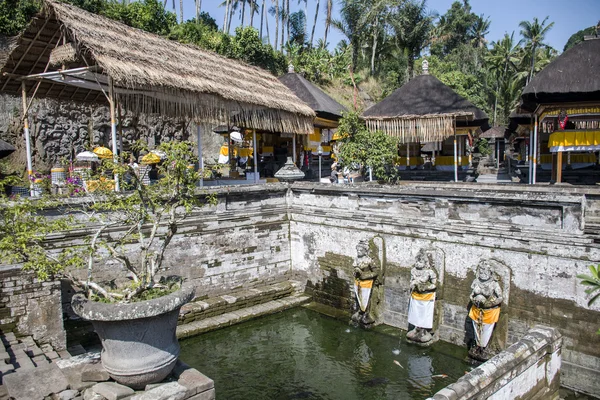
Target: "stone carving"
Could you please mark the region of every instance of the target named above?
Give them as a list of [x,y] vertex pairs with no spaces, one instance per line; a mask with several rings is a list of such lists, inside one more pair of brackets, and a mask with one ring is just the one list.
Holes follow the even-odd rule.
[[375,244],[375,240],[361,240],[356,247],[357,251],[357,257],[355,261],[354,275],[355,281],[354,288],[356,299],[356,306],[357,311],[352,315],[352,320],[365,328],[369,328],[380,322],[380,307],[383,303],[383,284],[384,274],[382,250],[383,250],[383,241],[380,248]]
[[503,291],[498,281],[499,279],[490,260],[481,260],[477,268],[476,279],[472,282],[470,299],[472,304],[469,313],[469,317],[472,321],[475,337],[475,344],[469,351],[469,356],[477,360],[484,361],[491,357],[487,348],[495,326],[499,319],[500,311],[500,306],[503,301]]
[[415,327],[407,333],[407,340],[422,344],[429,344],[433,339],[431,332],[433,325],[437,280],[437,275],[434,267],[433,254],[422,249],[417,256],[415,264],[411,271],[411,276],[410,285],[411,295],[408,314],[408,323]]

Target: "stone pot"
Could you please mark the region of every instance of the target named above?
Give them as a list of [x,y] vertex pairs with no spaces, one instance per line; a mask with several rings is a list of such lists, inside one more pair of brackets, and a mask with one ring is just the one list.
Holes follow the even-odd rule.
[[91,321],[102,342],[101,362],[105,369],[114,380],[133,389],[143,389],[147,384],[160,382],[172,371],[178,358],[180,348],[176,336],[176,328],[180,308],[194,297],[194,287],[188,287],[159,298],[145,301],[123,304],[108,304],[91,301],[79,294],[72,298],[72,307],[75,313],[85,319]]

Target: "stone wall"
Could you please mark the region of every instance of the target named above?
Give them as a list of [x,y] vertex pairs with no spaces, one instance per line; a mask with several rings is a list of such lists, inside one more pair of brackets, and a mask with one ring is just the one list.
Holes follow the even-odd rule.
[[456,382],[436,393],[430,400],[473,400],[477,399],[498,400],[508,399],[531,400],[535,399],[558,400],[560,383],[561,351],[562,341],[557,329],[538,326],[529,331],[523,338],[484,364],[471,371]]
[[419,251],[424,248],[433,253],[440,284],[437,297],[434,328],[437,338],[463,346],[474,338],[468,315],[469,297],[476,267],[481,259],[491,259],[504,292],[504,303],[491,345],[496,350],[504,349],[518,340],[534,325],[545,324],[558,328],[564,337],[563,366],[563,384],[590,393],[600,393],[600,336],[595,334],[600,326],[600,305],[588,306],[585,290],[575,275],[588,272],[587,265],[600,262],[600,247],[591,236],[584,234],[587,197],[599,194],[597,189],[585,189],[467,184],[424,183],[420,182],[391,187],[377,186],[318,185],[301,183],[292,185],[290,216],[292,263],[295,274],[307,280],[307,289],[326,304],[347,307],[351,298],[352,266],[358,240],[380,236],[384,239],[386,254],[384,322],[407,330],[410,270]]
[[[33,144],[32,153],[34,168],[38,171],[45,171],[64,160],[68,160],[74,155],[95,146],[105,146],[112,149],[109,108],[105,106],[76,104],[42,99],[34,101],[30,113],[30,132]],[[165,118],[158,116],[137,116],[123,109],[118,133],[122,132],[123,149],[130,152],[130,145],[138,140],[144,141],[152,148],[163,142],[171,140],[196,140],[195,126],[188,121]],[[0,96],[0,138],[14,145],[18,150],[8,159],[14,169],[25,168],[26,162],[25,146],[23,136],[23,129],[20,123],[21,104],[19,99],[7,96]],[[202,137],[203,143],[203,155],[207,163],[216,158],[223,139],[213,132],[205,132]]]
[[66,348],[66,336],[63,329],[60,281],[39,282],[32,274],[21,271],[19,267],[5,266],[0,266],[0,330],[4,335],[11,331],[19,336],[32,336],[40,344],[48,343],[58,350]]

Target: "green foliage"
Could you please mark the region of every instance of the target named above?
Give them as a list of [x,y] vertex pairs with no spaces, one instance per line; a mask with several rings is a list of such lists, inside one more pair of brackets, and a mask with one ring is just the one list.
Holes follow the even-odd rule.
[[[570,37],[564,47],[563,52],[573,47],[578,44],[584,40],[584,36],[588,35],[592,35],[596,34],[597,30],[597,26],[593,26],[580,30],[572,35]],[[597,25],[600,25],[600,21],[599,24]]]
[[40,1],[36,0],[2,0],[0,3],[0,36],[14,36],[20,33],[39,9]]
[[381,132],[371,132],[364,126],[357,113],[353,112],[345,113],[338,128],[338,132],[342,137],[339,154],[339,164],[341,168],[347,167],[352,170],[360,170],[365,176],[368,172],[368,167],[372,167],[373,175],[380,179],[388,181],[397,179],[396,169],[392,167],[394,158],[397,156],[397,140]]
[[[141,296],[155,296],[165,290],[170,289],[172,285],[155,281],[155,276],[162,268],[165,250],[178,230],[178,224],[194,210],[206,204],[215,204],[215,196],[200,197],[196,192],[196,186],[201,174],[188,167],[198,161],[193,154],[194,145],[189,142],[173,142],[162,143],[157,150],[164,153],[158,169],[159,180],[151,185],[143,185],[133,165],[106,159],[91,180],[98,184],[94,192],[75,200],[45,197],[40,200],[0,198],[0,256],[9,263],[23,263],[25,269],[34,271],[42,281],[57,275],[73,280],[75,284],[84,287],[92,294],[111,300],[123,300],[128,301]],[[133,280],[133,285],[119,293],[110,292],[92,281],[93,265],[106,257],[119,261]],[[52,250],[47,245],[47,241],[54,234],[84,226],[76,221],[72,215],[84,215],[89,236],[81,246]],[[70,269],[84,266],[88,267],[88,280],[78,282],[69,273]],[[123,177],[122,183],[129,191],[117,193],[113,189],[113,180],[105,178],[114,174]],[[141,143],[136,146],[137,151],[147,151],[146,144]],[[47,216],[47,209],[52,209],[55,216]],[[133,245],[135,254],[130,254]],[[150,289],[157,289],[145,295]]]
[[162,3],[158,0],[147,0],[130,2],[126,3],[113,0],[107,2],[100,13],[107,17],[124,23],[130,26],[161,35],[166,35],[170,33],[171,28],[177,24],[176,15],[166,11]]
[[476,140],[474,144],[474,148],[477,150],[475,151],[479,153],[483,156],[487,156],[491,154],[492,150],[487,139],[483,138],[480,138]]
[[576,276],[583,281],[580,283],[589,287],[585,292],[591,297],[587,305],[591,305],[600,298],[600,264],[596,266],[589,265],[590,275],[580,274]]
[[258,35],[258,31],[251,27],[238,27],[233,38],[229,41],[223,40],[217,52],[228,57],[241,60],[248,63],[268,70],[275,75],[279,75],[285,72],[287,68],[285,57],[280,53],[273,50],[272,46],[263,44]]

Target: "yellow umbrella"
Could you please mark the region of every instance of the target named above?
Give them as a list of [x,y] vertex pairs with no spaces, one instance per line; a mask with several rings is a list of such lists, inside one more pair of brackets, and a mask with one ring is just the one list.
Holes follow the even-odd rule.
[[141,163],[146,165],[155,164],[159,163],[161,160],[160,156],[152,152],[149,153],[142,157]]
[[113,154],[111,150],[105,147],[98,147],[93,150],[93,151],[99,158],[104,159],[108,159],[113,157]]

